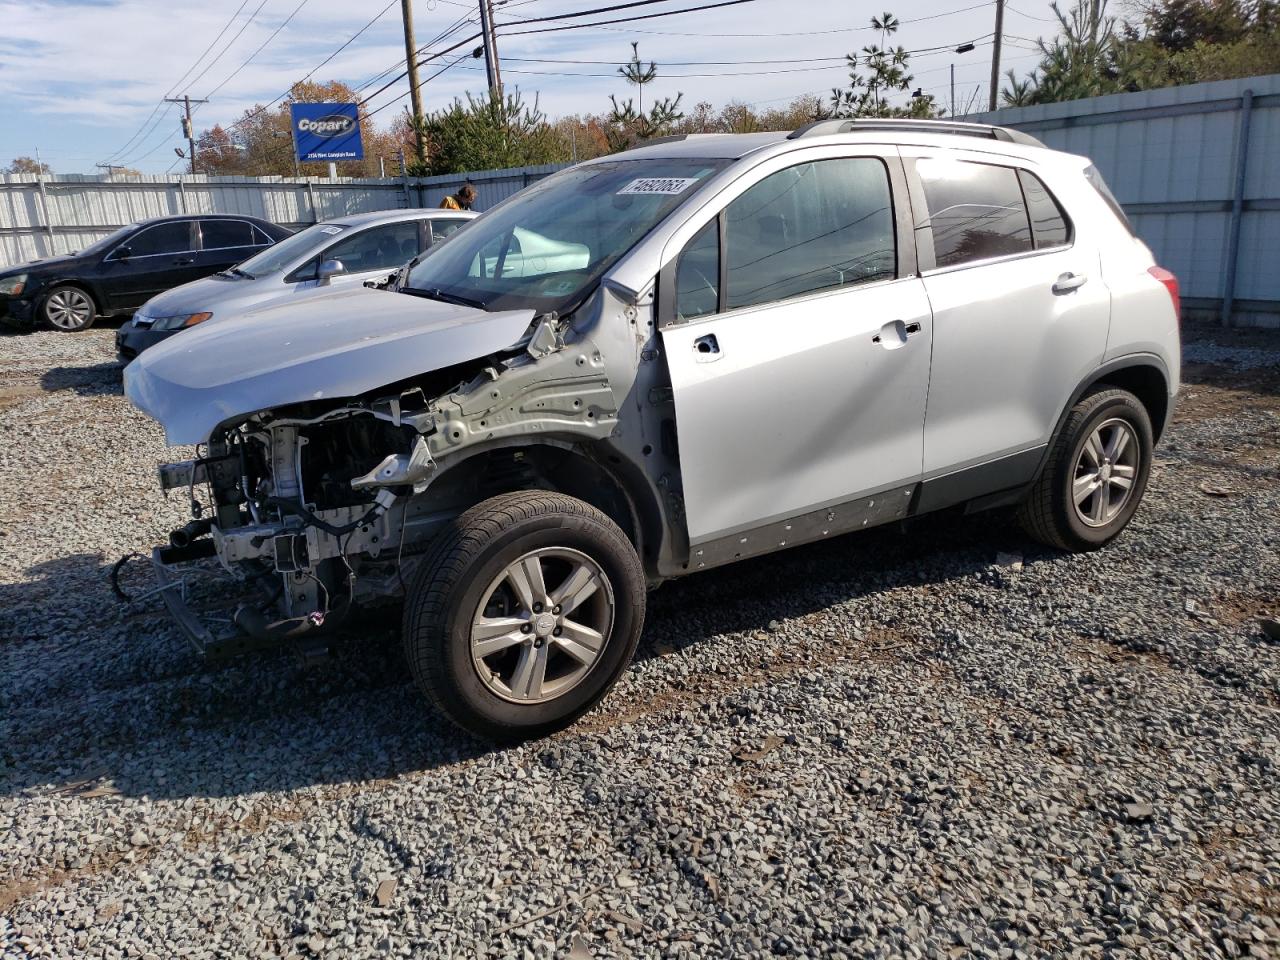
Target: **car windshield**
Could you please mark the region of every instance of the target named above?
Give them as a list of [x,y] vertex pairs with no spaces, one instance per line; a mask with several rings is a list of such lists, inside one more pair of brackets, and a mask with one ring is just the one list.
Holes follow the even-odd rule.
[[139,225],[135,223],[127,225],[116,230],[81,250],[78,255],[91,255],[104,252],[120,242],[127,236],[137,229]]
[[280,271],[313,253],[350,228],[348,224],[318,223],[304,229],[280,241],[237,265],[237,272],[254,277],[264,276]]
[[604,272],[728,161],[700,159],[637,159],[595,163],[572,168],[540,182],[476,220],[441,246],[432,249],[410,270],[401,290],[479,306],[486,310],[532,308],[541,313],[566,311],[580,301]]

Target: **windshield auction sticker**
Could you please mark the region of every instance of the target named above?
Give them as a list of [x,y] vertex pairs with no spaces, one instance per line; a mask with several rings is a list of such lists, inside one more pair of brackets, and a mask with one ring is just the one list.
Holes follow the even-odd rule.
[[678,195],[699,181],[694,178],[643,178],[634,180],[618,191],[618,195],[654,194],[661,195]]

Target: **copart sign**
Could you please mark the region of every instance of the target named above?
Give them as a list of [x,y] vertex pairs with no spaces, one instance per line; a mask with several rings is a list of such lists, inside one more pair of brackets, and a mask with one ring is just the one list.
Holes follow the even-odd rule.
[[357,104],[341,104],[293,103],[291,107],[291,117],[296,155],[299,162],[314,162],[360,160],[364,158]]

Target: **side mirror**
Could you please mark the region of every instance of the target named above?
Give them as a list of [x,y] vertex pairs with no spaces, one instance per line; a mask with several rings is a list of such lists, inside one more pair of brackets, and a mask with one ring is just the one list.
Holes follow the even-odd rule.
[[126,245],[116,248],[112,257],[122,262],[127,261],[130,257],[132,252],[129,246]]
[[320,285],[328,284],[332,278],[346,273],[346,269],[343,263],[339,260],[333,259],[322,261],[318,269],[317,278]]

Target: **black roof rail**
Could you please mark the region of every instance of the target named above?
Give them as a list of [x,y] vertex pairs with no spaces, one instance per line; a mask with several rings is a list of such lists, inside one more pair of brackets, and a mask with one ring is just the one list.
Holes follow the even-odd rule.
[[1043,142],[1025,132],[995,125],[928,119],[858,118],[822,120],[813,122],[800,127],[789,134],[787,139],[799,139],[804,137],[859,132],[889,131],[903,133],[911,132],[971,136],[1030,146],[1044,147]]

